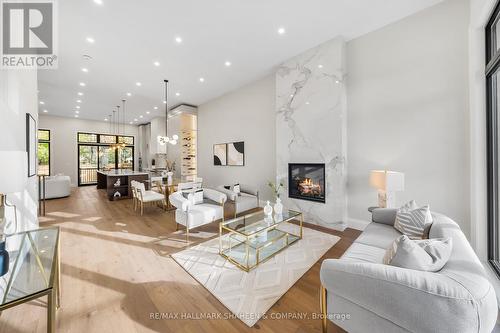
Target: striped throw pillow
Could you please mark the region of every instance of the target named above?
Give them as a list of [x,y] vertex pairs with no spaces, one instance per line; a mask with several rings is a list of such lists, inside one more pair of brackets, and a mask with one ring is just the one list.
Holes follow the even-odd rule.
[[432,223],[432,217],[429,206],[427,205],[411,210],[405,210],[401,209],[397,211],[396,219],[394,224],[394,228],[401,232],[402,234],[406,235],[411,239],[422,239],[424,234],[425,229],[428,224]]

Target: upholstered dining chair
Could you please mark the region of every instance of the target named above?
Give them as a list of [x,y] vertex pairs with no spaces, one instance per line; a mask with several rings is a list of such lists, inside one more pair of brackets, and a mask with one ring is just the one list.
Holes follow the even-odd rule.
[[144,204],[148,204],[161,203],[164,209],[166,205],[166,200],[165,195],[154,191],[146,190],[144,183],[138,182],[134,182],[133,188],[135,192],[134,198],[135,196],[134,209],[137,210],[137,204],[140,208],[141,214],[142,217],[144,210]]

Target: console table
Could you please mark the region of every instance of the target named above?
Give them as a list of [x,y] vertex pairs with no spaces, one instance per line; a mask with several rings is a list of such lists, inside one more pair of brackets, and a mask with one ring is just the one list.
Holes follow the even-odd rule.
[[[132,195],[131,187],[131,183],[133,180],[147,184],[147,180],[149,179],[149,173],[129,170],[119,170],[115,169],[108,171],[97,171],[97,189],[105,189],[109,200],[114,200],[130,198]],[[119,179],[119,186],[118,184]]]
[[46,296],[48,297],[47,308],[47,333],[54,333],[56,325],[56,310],[60,305],[60,271],[59,238],[60,234],[59,227],[48,227],[14,234],[6,236],[6,249],[9,254],[9,270],[4,276],[0,277],[0,312],[9,308]]

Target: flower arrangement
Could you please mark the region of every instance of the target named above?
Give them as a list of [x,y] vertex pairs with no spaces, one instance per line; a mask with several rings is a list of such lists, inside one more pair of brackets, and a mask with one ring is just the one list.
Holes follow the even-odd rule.
[[280,198],[280,193],[284,186],[282,182],[281,182],[278,184],[270,181],[269,180],[268,185],[271,189],[274,194],[277,198]]

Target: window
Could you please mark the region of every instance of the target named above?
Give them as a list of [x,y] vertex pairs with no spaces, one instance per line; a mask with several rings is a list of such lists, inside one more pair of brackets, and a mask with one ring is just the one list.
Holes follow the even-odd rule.
[[49,176],[50,174],[50,130],[40,129],[38,131],[38,175],[42,175]]
[[[77,137],[78,151],[78,182],[79,186],[86,185],[92,185],[97,183],[97,170],[122,169],[134,170],[134,136],[120,136],[104,134],[88,133],[78,133]],[[124,144],[117,147],[117,143]]]
[[497,5],[486,27],[486,60],[487,64],[485,69],[487,86],[487,148],[487,172],[488,210],[488,260],[496,272],[500,277],[500,213],[499,209],[500,205],[499,189],[500,185],[499,176],[500,166],[498,162],[499,151],[500,147],[499,143],[500,133],[499,121],[500,111],[500,25],[499,21],[500,15],[500,5]]

